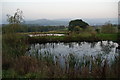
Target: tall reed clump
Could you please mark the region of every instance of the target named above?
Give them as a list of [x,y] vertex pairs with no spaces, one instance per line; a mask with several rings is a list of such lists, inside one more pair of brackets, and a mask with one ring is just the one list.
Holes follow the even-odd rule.
[[[2,37],[2,67],[4,76],[2,77],[6,77],[5,76],[4,72],[7,70],[7,71],[11,71],[11,69],[14,70],[13,67],[13,66],[15,63],[15,59],[16,59],[21,56],[25,55],[27,48],[28,44],[27,46],[27,37],[25,35],[17,34],[17,32],[18,28],[19,30],[20,24],[10,24],[6,26],[4,26]],[[11,75],[13,74],[8,74]]]
[[[113,64],[112,62],[112,66],[109,64],[107,58],[103,58],[103,55],[101,54],[94,56],[90,56],[86,55],[82,56],[77,56],[76,54],[72,53],[68,54],[70,55],[64,55],[63,57],[60,53],[60,55],[56,55],[49,52],[37,53],[38,51],[33,52],[38,55],[39,56],[37,56],[33,54],[31,56],[37,59],[38,63],[37,64],[38,67],[35,69],[40,71],[36,72],[40,74],[43,73],[42,77],[55,78],[117,78],[119,74],[118,75],[119,71],[117,71],[118,67],[119,64],[115,64],[118,63],[119,63],[119,59],[120,58],[116,57],[116,60]],[[40,78],[42,76],[36,76]],[[61,59],[63,59],[62,63],[61,60]]]

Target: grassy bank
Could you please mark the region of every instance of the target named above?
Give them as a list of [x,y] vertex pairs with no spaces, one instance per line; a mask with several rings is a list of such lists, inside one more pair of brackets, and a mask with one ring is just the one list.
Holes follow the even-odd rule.
[[96,37],[100,38],[102,40],[106,40],[117,41],[118,39],[118,34],[104,34],[100,33],[102,34],[97,34]]
[[80,42],[84,41],[89,42],[100,41],[104,40],[113,41],[117,41],[118,39],[118,38],[117,34],[99,34],[85,33],[82,33],[78,34],[73,34],[62,36],[37,36],[29,37],[29,40],[27,40],[31,43],[39,43],[54,42]]

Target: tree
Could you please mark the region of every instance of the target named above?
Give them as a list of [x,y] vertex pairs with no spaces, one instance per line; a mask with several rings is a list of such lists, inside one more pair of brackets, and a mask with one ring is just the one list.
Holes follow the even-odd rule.
[[74,31],[82,31],[82,28],[79,26],[75,26]]
[[4,26],[2,30],[2,32],[4,32],[2,35],[2,40],[3,46],[2,47],[4,55],[2,56],[9,56],[14,58],[25,54],[27,46],[27,39],[28,41],[27,37],[20,34],[16,34],[16,32],[20,32],[20,31],[25,29],[23,29],[23,25],[21,25],[21,23],[23,20],[22,11],[18,9],[17,10],[13,15],[14,16],[8,15],[7,14],[8,18],[9,19],[7,19],[9,23],[9,24]]
[[8,24],[19,24],[24,21],[23,12],[19,9],[17,9],[13,16],[12,16],[8,14],[7,15],[8,19],[6,20],[10,23]]
[[17,9],[15,13],[12,15],[14,16],[7,14],[7,21],[9,22],[9,26],[8,24],[4,32],[7,33],[21,32],[23,32],[23,27],[21,25],[22,21],[23,23],[24,21],[23,11],[22,11],[19,9]]
[[67,28],[71,31],[74,31],[74,29],[76,26],[80,26],[81,28],[85,29],[89,24],[85,22],[80,19],[76,19],[78,20],[73,20],[69,22],[69,28]]

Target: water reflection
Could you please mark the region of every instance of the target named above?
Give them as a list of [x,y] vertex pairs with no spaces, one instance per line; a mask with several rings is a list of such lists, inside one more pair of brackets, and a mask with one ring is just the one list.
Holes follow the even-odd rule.
[[[110,52],[114,52],[114,50],[112,50],[116,48],[113,47],[115,47],[115,43],[111,42],[113,41],[109,41],[103,42],[101,41],[100,45],[101,47],[101,51],[105,54],[109,54]],[[117,47],[117,46],[116,45],[116,47]]]
[[66,34],[30,34],[29,36],[31,37],[40,36],[64,36]]
[[37,58],[41,59],[45,57],[50,58],[51,61],[53,58],[54,63],[57,64],[59,63],[60,64],[62,68],[66,68],[66,69],[70,67],[77,69],[79,68],[82,69],[82,66],[87,67],[85,66],[89,67],[90,72],[91,71],[93,67],[94,64],[96,64],[100,66],[103,66],[106,60],[110,65],[114,60],[117,55],[118,55],[116,51],[116,47],[118,47],[118,44],[111,41],[101,41],[99,42],[89,43],[85,42],[81,42],[77,43],[78,42],[66,43],[54,43],[38,44],[33,44],[31,45],[31,49],[27,52],[31,55],[36,57]]
[[96,42],[94,42],[90,44],[92,49],[93,48],[96,46]]

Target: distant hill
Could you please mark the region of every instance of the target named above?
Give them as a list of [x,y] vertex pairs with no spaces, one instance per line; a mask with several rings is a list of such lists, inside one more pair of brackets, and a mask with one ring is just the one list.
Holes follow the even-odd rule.
[[64,21],[58,20],[54,20],[42,19],[37,19],[39,20],[27,21],[26,20],[25,24],[35,24],[43,26],[64,26],[62,25],[67,26],[68,26],[69,22],[70,21]]

